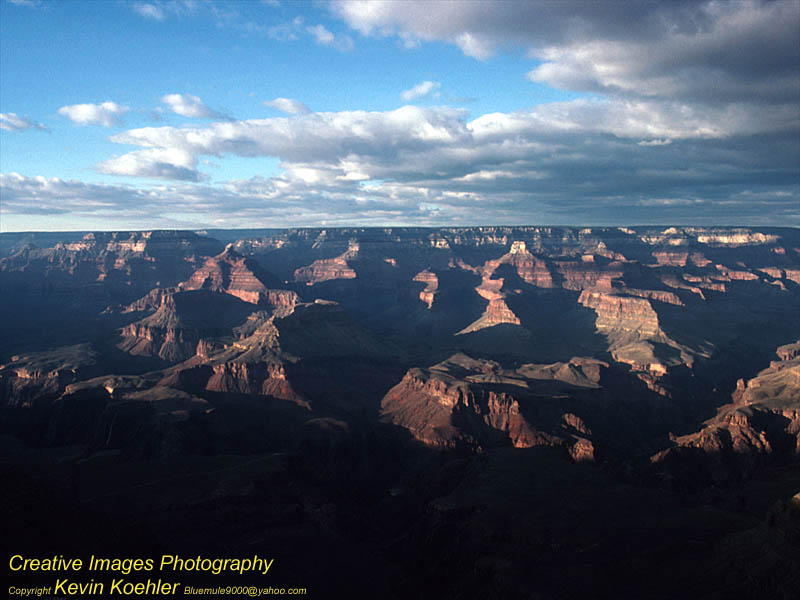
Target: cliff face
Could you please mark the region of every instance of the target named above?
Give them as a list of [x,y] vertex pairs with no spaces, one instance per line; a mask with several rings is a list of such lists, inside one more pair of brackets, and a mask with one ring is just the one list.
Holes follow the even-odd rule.
[[413,281],[417,282],[421,282],[425,284],[425,288],[419,292],[419,300],[426,304],[429,310],[432,306],[439,283],[438,278],[436,274],[426,269],[418,273],[414,276]]
[[[201,340],[195,352],[184,361],[168,369],[159,384],[175,387],[193,393],[205,391],[278,398],[309,409],[309,401],[301,390],[307,382],[303,373],[304,361],[339,359],[343,358],[379,360],[389,360],[398,356],[390,344],[381,344],[368,332],[351,321],[336,303],[318,301],[295,305],[288,314],[263,315],[255,320],[258,326],[237,328],[242,333],[239,337],[217,345]],[[291,378],[287,373],[288,365],[296,372]]]
[[510,444],[516,447],[529,447],[540,444],[555,445],[559,439],[536,431],[520,414],[518,401],[508,394],[485,390],[473,389],[467,384],[441,373],[427,373],[420,369],[412,369],[384,398],[381,404],[383,417],[386,421],[406,428],[417,439],[430,446],[452,448],[461,445],[488,447]]
[[463,354],[458,354],[428,369],[413,368],[384,397],[381,404],[381,416],[383,420],[408,430],[414,438],[430,446],[449,448],[464,446],[482,449],[508,445],[518,448],[527,448],[544,445],[561,447],[577,461],[594,460],[594,445],[591,440],[592,431],[579,416],[567,410],[566,405],[578,406],[577,397],[590,397],[598,393],[601,370],[608,366],[604,363],[576,357],[573,362],[548,365],[524,365],[515,370],[509,370],[492,361],[473,359]]
[[212,365],[211,370],[211,375],[204,388],[210,391],[268,396],[300,403],[302,399],[300,395],[295,392],[286,378],[283,366],[280,362],[270,363],[253,363],[231,361]]
[[155,287],[174,285],[191,274],[193,268],[201,257],[217,254],[222,248],[218,241],[187,232],[153,231],[126,233],[88,233],[79,242],[59,243],[51,248],[40,249],[32,246],[25,247],[15,254],[0,260],[0,278],[4,288],[17,294],[31,294],[39,296],[56,296],[101,298],[111,302],[127,302]]
[[294,272],[294,280],[299,283],[303,283],[309,286],[331,280],[342,279],[356,279],[356,272],[349,266],[348,261],[354,259],[358,256],[360,247],[358,243],[354,242],[350,242],[348,250],[336,257],[329,259],[320,259],[307,266],[299,268]]
[[578,299],[578,303],[593,309],[597,314],[596,326],[600,331],[619,330],[626,332],[632,332],[647,336],[655,335],[659,330],[658,316],[647,299],[635,297],[618,296],[600,292],[583,291]]
[[205,355],[216,346],[224,346],[235,338],[247,335],[248,323],[265,319],[264,311],[279,316],[290,314],[299,301],[297,294],[290,290],[268,288],[267,284],[275,279],[254,261],[238,254],[229,247],[222,253],[206,260],[187,280],[170,289],[157,288],[124,308],[121,312],[156,311],[152,314],[122,328],[119,348],[133,355],[144,356],[155,356],[172,363],[183,361],[195,355]]
[[139,303],[144,306],[151,306],[150,302],[157,298],[161,303],[154,313],[121,329],[118,348],[135,356],[156,356],[168,362],[182,361],[195,354],[201,341],[208,338],[230,338],[234,327],[244,324],[254,309],[253,305],[242,301],[233,295],[204,290],[159,293]]
[[779,347],[777,354],[780,358],[749,381],[739,380],[730,403],[719,408],[716,416],[708,421],[700,431],[676,438],[673,447],[659,453],[651,461],[687,485],[703,485],[709,480],[719,484],[729,484],[747,477],[763,464],[797,463],[800,459],[800,359],[793,351],[799,343]]
[[536,257],[528,251],[525,241],[514,241],[511,245],[508,253],[497,261],[484,266],[485,271],[491,270],[493,271],[502,264],[509,264],[514,268],[521,279],[527,283],[538,287],[547,288],[554,287],[553,279],[547,264],[544,259]]
[[197,290],[201,289],[229,294],[251,304],[271,306],[273,309],[286,312],[290,310],[298,300],[297,295],[289,290],[270,289],[278,286],[275,277],[266,272],[256,261],[243,257],[229,247],[224,252],[214,257],[207,259],[203,265],[195,271],[189,279],[178,286],[182,290]]
[[30,408],[40,402],[57,397],[65,390],[68,385],[96,374],[99,368],[99,354],[91,344],[80,344],[37,353],[13,356],[10,362],[0,366],[0,407],[19,408]]

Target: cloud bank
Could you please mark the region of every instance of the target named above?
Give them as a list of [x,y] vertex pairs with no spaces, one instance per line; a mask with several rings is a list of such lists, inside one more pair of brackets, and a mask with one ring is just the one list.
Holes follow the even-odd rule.
[[[800,226],[800,30],[800,2],[751,0],[595,3],[576,0],[507,2],[339,1],[329,7],[356,35],[395,39],[410,52],[425,43],[450,43],[475,60],[489,61],[501,52],[523,50],[531,65],[520,73],[520,85],[541,84],[586,95],[571,100],[473,116],[466,110],[444,106],[403,106],[393,110],[312,112],[300,101],[279,97],[264,103],[288,116],[264,119],[231,120],[209,108],[197,96],[169,94],[162,99],[177,115],[217,121],[192,125],[134,128],[116,133],[109,140],[128,148],[95,166],[101,173],[145,179],[142,189],[129,185],[99,185],[10,174],[0,179],[5,211],[66,210],[94,216],[119,213],[133,220],[174,213],[198,226],[433,225],[488,223],[617,224],[775,224]],[[274,157],[280,160],[281,175],[213,183],[201,167],[209,157]],[[64,106],[58,112],[81,124],[116,125],[127,108],[107,103]],[[317,44],[342,50],[353,49],[353,39],[296,19],[268,37],[312,36]],[[403,102],[435,98],[441,84],[429,79],[401,92]]]

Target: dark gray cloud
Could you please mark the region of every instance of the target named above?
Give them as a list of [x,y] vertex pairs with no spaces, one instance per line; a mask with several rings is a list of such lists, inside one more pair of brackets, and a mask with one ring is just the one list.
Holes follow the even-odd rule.
[[525,47],[532,59],[543,63],[530,71],[530,79],[564,89],[699,101],[726,102],[760,101],[795,102],[800,88],[800,74],[797,67],[800,56],[800,4],[794,0],[774,1],[746,0],[726,2],[673,0],[669,2],[638,1],[620,2],[597,2],[582,0],[551,0],[444,2],[413,0],[398,2],[335,0],[331,11],[365,35],[397,35],[407,42],[442,40],[459,46],[465,54],[483,60],[512,45]]

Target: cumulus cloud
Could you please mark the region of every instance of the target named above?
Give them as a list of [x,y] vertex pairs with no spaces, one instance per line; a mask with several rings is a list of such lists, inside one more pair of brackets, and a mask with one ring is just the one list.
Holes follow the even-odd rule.
[[111,101],[107,101],[99,104],[79,104],[64,106],[58,109],[58,113],[81,125],[101,125],[105,127],[114,127],[120,123],[120,117],[130,110],[129,107],[119,105]]
[[213,110],[204,104],[200,98],[196,96],[188,94],[179,94],[175,93],[166,95],[162,98],[162,102],[168,105],[173,112],[182,116],[193,118],[226,119],[229,118],[223,114]]
[[325,161],[338,164],[352,156],[383,157],[393,160],[399,156],[453,143],[460,137],[466,139],[469,135],[464,122],[466,111],[443,107],[424,109],[409,105],[396,110],[384,112],[348,111],[335,113],[314,113],[287,118],[280,118],[214,123],[202,128],[151,127],[130,130],[111,137],[112,141],[147,148],[179,149],[193,155],[277,156],[286,161],[303,163]]
[[311,113],[311,110],[306,105],[301,102],[288,98],[278,97],[273,100],[264,102],[264,105],[268,106],[287,114],[294,115]]
[[25,117],[21,117],[15,113],[0,113],[0,129],[7,131],[24,131],[30,129],[35,129],[47,131],[47,127],[40,123],[34,122]]
[[197,160],[190,152],[177,148],[151,148],[133,152],[106,160],[96,166],[100,172],[116,175],[190,181],[200,181],[204,177],[195,170]]
[[[406,101],[412,101],[426,96],[437,91],[441,86],[440,82],[430,81],[424,81],[408,89],[401,92],[401,98]],[[438,97],[438,93],[435,93],[435,97]]]

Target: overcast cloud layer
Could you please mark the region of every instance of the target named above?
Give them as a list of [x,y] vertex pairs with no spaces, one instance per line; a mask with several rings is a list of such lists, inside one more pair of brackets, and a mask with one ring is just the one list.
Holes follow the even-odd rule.
[[[330,12],[351,30],[351,36],[334,34],[320,24],[306,27],[318,44],[349,53],[367,38],[393,40],[410,53],[419,45],[437,42],[454,45],[468,56],[483,62],[501,53],[522,50],[530,59],[530,69],[520,73],[520,85],[540,84],[586,94],[573,100],[523,107],[513,112],[470,115],[464,107],[437,105],[442,84],[420,76],[416,85],[396,92],[403,106],[389,111],[312,112],[301,100],[280,97],[262,102],[287,116],[237,120],[209,108],[199,96],[167,90],[161,101],[173,112],[196,121],[183,126],[146,127],[110,132],[121,151],[93,165],[101,173],[142,179],[142,184],[103,185],[9,173],[0,179],[5,214],[71,214],[87,217],[111,217],[132,227],[156,225],[153,214],[162,214],[161,226],[262,226],[509,223],[598,224],[665,223],[800,225],[800,2],[551,2],[370,2],[345,0],[331,3]],[[282,174],[210,184],[206,163],[234,157],[278,157]],[[129,108],[109,101],[65,106],[57,111],[77,124],[118,127]],[[3,129],[14,132],[44,126],[12,114],[3,116]],[[165,7],[140,3],[134,9],[155,22],[169,17]]]

